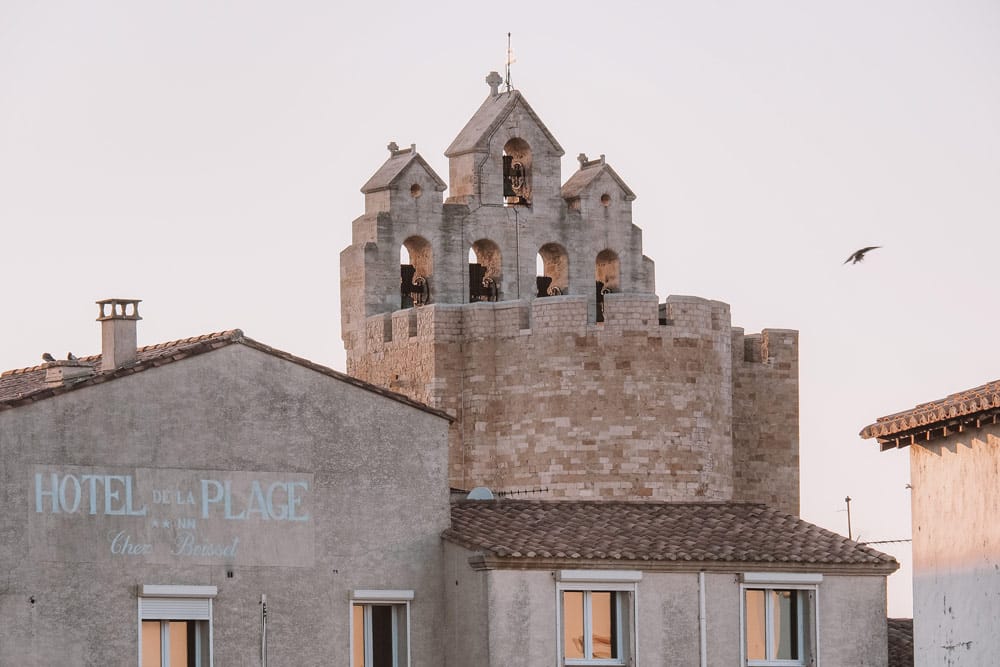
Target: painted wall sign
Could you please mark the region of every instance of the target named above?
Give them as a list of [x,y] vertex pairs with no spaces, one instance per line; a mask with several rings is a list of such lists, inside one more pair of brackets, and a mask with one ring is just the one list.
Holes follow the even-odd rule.
[[142,560],[152,563],[189,562],[208,564],[309,566],[314,561],[314,528],[311,499],[313,475],[294,473],[215,471],[141,468],[122,470],[36,466],[29,477],[29,533],[32,555],[50,560],[92,561],[104,558]]

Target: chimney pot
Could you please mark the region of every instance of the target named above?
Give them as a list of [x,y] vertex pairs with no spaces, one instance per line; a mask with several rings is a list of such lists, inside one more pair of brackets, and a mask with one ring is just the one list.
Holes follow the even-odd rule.
[[134,363],[137,357],[137,347],[136,322],[141,319],[138,313],[138,304],[142,300],[132,299],[106,299],[96,302],[100,309],[98,319],[102,326],[102,348],[101,371],[111,371]]

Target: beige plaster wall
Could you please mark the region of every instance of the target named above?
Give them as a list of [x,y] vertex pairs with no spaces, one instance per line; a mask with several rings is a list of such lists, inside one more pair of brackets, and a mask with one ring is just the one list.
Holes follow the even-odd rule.
[[[448,586],[453,578],[461,584],[449,592],[449,622],[455,618],[458,624],[451,631],[457,643],[449,648],[449,665],[534,666],[556,664],[560,637],[556,598],[557,570],[498,569],[475,571],[468,565],[469,551],[446,543],[445,552],[449,563]],[[887,632],[884,576],[826,574],[818,587],[816,615],[820,667],[887,667]],[[636,586],[638,612],[636,620],[637,667],[690,667],[701,663],[701,647],[698,572],[645,572]],[[739,665],[741,652],[740,640],[741,572],[709,572],[704,574],[707,665]],[[574,562],[567,561],[566,569],[573,569]]]
[[1000,653],[1000,635],[997,631],[1000,617],[1000,468],[1000,426],[985,423],[981,429],[968,429],[964,432],[910,447],[913,539],[914,637],[915,666],[926,667],[941,665],[966,666],[992,664]]
[[885,667],[888,661],[887,640],[886,579],[878,576],[866,577],[838,575],[825,575],[818,594],[819,606],[818,612],[820,648],[819,663],[822,667]]

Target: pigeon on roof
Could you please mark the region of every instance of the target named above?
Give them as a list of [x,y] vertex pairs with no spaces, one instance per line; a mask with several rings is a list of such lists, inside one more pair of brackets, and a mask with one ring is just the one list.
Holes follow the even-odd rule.
[[845,260],[844,264],[850,263],[855,264],[861,262],[866,254],[870,251],[882,247],[880,246],[870,246],[858,250],[853,253]]
[[79,359],[78,358],[78,357],[71,352],[67,352],[67,360],[71,360],[70,361]]
[[43,361],[47,362],[51,362],[56,360],[55,359],[50,353],[46,352],[42,354],[42,357]]

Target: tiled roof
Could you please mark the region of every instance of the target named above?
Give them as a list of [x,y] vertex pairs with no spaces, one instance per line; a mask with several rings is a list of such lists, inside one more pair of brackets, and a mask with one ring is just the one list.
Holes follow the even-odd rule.
[[518,90],[507,91],[494,97],[489,95],[472,117],[445,151],[446,157],[453,157],[475,151],[487,151],[489,147],[489,139],[495,129],[506,119],[519,103],[524,110],[537,124],[551,144],[557,155],[562,156],[565,152]]
[[305,367],[333,378],[450,420],[450,415],[402,395],[352,377],[321,365],[276,349],[244,336],[241,330],[235,329],[137,348],[136,363],[108,371],[101,371],[101,354],[80,358],[77,363],[91,365],[94,371],[92,375],[54,386],[46,382],[46,372],[51,364],[46,364],[3,372],[0,376],[0,410],[10,409],[53,397],[83,387],[98,384],[144,371],[233,344],[241,344]]
[[500,500],[479,501],[461,500],[452,505],[452,526],[442,534],[446,540],[482,553],[500,563],[513,561],[528,567],[534,561],[611,561],[616,568],[630,563],[648,568],[658,563],[665,568],[748,565],[765,569],[784,568],[793,569],[816,568],[878,571],[888,574],[899,567],[892,557],[790,515],[755,503],[664,503],[613,501]]
[[888,618],[888,667],[913,667],[914,663],[913,648],[913,632],[912,619],[898,619]]
[[973,424],[977,429],[987,418],[994,424],[1000,411],[1000,379],[932,402],[920,404],[909,410],[879,418],[876,422],[864,427],[859,434],[863,438],[878,438],[884,449],[912,444],[918,434],[924,439],[963,429]]
[[388,188],[406,169],[411,163],[416,162],[422,167],[435,182],[435,189],[440,192],[447,189],[447,185],[421,156],[412,148],[391,151],[390,157],[362,187],[361,192],[365,194]]
[[608,173],[616,182],[625,194],[625,201],[633,201],[637,197],[634,193],[614,170],[602,161],[596,160],[585,165],[571,176],[562,187],[561,194],[564,199],[571,199],[579,196],[601,173]]

